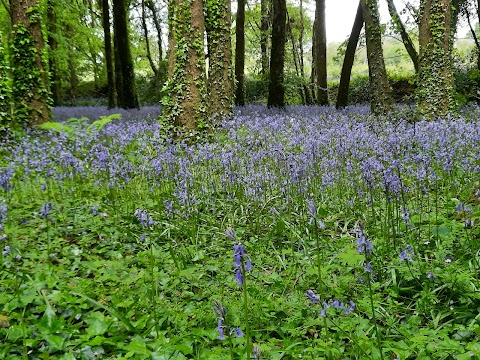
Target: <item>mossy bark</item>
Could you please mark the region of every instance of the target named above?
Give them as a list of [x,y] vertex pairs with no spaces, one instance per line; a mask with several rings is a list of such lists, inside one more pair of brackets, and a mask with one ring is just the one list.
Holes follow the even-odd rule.
[[208,71],[208,114],[212,117],[229,117],[233,111],[233,98],[234,92],[232,66],[232,53],[230,32],[231,24],[231,0],[205,0],[206,17],[205,21],[207,33],[209,66]]
[[11,59],[13,74],[13,81],[12,96],[14,104],[14,123],[20,125],[39,124],[50,120],[51,116],[51,98],[48,90],[48,86],[45,62],[43,58],[44,52],[44,42],[42,30],[41,19],[42,18],[37,0],[11,0],[11,12],[13,28],[11,47]]
[[445,116],[455,108],[454,93],[455,89],[454,85],[452,51],[453,43],[454,23],[453,8],[450,0],[422,0],[420,6],[419,41],[420,47],[419,68],[417,92],[417,104],[419,114],[430,119]]
[[2,131],[10,127],[13,117],[13,110],[11,94],[12,88],[11,89],[10,69],[7,61],[6,54],[1,35],[0,36],[0,136]]
[[393,101],[391,94],[391,89],[389,85],[384,60],[381,33],[377,0],[362,0],[362,7],[365,25],[366,42],[369,71],[370,89],[370,102],[371,112],[375,115],[387,114],[392,109]]
[[101,0],[102,18],[102,23],[104,34],[104,45],[105,61],[107,73],[108,100],[108,108],[114,108],[116,105],[116,91],[114,70],[113,57],[112,44],[110,26],[110,19],[109,0]]
[[207,110],[206,91],[206,78],[204,44],[204,23],[203,0],[190,0],[186,1],[176,0],[169,0],[169,78],[165,90],[166,96],[162,102],[164,106],[162,116],[165,120],[186,131],[195,130],[206,130],[209,126]]

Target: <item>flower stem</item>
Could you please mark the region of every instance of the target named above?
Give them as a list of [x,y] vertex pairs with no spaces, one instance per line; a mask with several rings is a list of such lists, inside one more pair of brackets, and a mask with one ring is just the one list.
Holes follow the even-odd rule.
[[244,311],[246,330],[245,334],[246,338],[246,359],[250,359],[251,350],[250,347],[251,347],[250,340],[249,316],[248,302],[247,283],[246,278],[245,263],[243,258],[242,257],[241,264],[241,269],[243,276],[243,287],[244,307]]

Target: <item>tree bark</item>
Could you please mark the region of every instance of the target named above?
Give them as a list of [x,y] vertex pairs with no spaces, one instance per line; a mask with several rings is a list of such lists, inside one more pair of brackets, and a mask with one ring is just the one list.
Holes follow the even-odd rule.
[[245,32],[244,28],[245,24],[245,0],[238,0],[237,3],[236,31],[235,63],[235,77],[236,85],[235,100],[235,104],[240,106],[245,105],[244,82],[245,53]]
[[286,0],[273,0],[273,18],[272,25],[271,46],[270,69],[270,79],[268,101],[268,107],[285,107],[284,71],[285,48],[286,32]]
[[109,0],[101,0],[102,16],[102,25],[104,33],[104,45],[105,59],[107,74],[108,101],[108,108],[110,109],[116,107],[116,93],[113,60],[112,44],[110,28],[110,21]]
[[13,68],[13,86],[12,93],[15,109],[15,122],[20,125],[39,124],[50,120],[51,114],[50,101],[47,80],[44,61],[42,57],[44,46],[41,21],[41,14],[37,0],[11,0],[11,10],[13,29],[12,41],[11,62],[15,65]]
[[390,86],[389,85],[384,61],[380,25],[377,0],[362,0],[362,8],[364,17],[366,38],[367,54],[369,70],[370,88],[370,102],[371,112],[375,115],[387,114],[391,110],[393,103]]
[[419,41],[420,46],[419,67],[417,95],[417,108],[420,114],[430,118],[435,118],[444,116],[455,107],[454,92],[453,62],[451,52],[453,45],[454,22],[452,6],[450,0],[422,0],[420,4]]
[[337,109],[343,108],[347,106],[351,73],[355,57],[356,50],[360,35],[364,22],[362,6],[362,1],[360,0],[357,10],[356,15],[350,36],[348,40],[347,46],[342,67],[340,80],[337,97],[336,106]]
[[328,105],[328,96],[327,73],[327,56],[326,52],[327,48],[326,30],[325,23],[325,0],[316,0],[315,24],[316,26],[315,30],[316,42],[315,62],[317,81],[317,103],[320,105]]
[[206,79],[204,45],[204,23],[203,0],[170,0],[169,7],[169,78],[166,88],[167,97],[162,100],[164,106],[162,115],[165,120],[184,130],[208,130],[209,125],[208,120],[206,94]]
[[[117,92],[120,90],[121,96],[118,97],[118,105],[124,109],[139,108],[139,105],[136,90],[134,68],[130,47],[129,33],[128,29],[126,0],[113,0],[114,33],[115,41],[115,64],[120,66],[121,80],[121,84],[117,84]],[[120,85],[120,89],[118,87]]]
[[208,91],[209,95],[208,106],[208,115],[215,117],[229,117],[233,111],[233,95],[234,90],[232,72],[232,55],[230,31],[231,25],[231,0],[206,0],[206,17],[205,21],[206,27],[208,45],[209,65]]
[[[292,48],[292,55],[294,62],[296,76],[299,78],[300,76],[299,54],[298,54],[295,43],[296,43],[291,26],[291,21],[287,10],[287,29],[290,37]],[[305,105],[306,103],[303,87],[299,87],[298,89],[302,104]]]
[[396,31],[400,34],[401,38],[406,50],[410,57],[414,65],[415,71],[418,74],[418,54],[409,35],[408,34],[402,21],[401,20],[394,3],[393,0],[387,0],[388,9],[394,25]]

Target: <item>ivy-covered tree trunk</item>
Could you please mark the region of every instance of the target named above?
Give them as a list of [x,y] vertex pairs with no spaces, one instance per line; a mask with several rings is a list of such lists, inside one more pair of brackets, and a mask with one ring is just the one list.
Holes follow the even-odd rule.
[[[129,30],[128,32],[127,4],[126,0],[113,0],[113,8],[115,47],[115,64],[120,67],[121,79],[121,84],[117,83],[117,89],[117,93],[120,90],[121,95],[117,105],[125,109],[139,108],[139,105],[136,90],[134,68],[130,47]],[[121,89],[118,88],[119,84]]]
[[206,79],[204,45],[204,23],[203,0],[169,0],[169,78],[165,90],[166,96],[162,101],[163,105],[163,112],[162,117],[167,121],[184,130],[208,130],[208,121],[206,95]]
[[48,90],[47,75],[45,69],[45,63],[43,58],[44,50],[44,43],[42,31],[41,18],[42,18],[37,0],[11,0],[11,10],[13,29],[11,44],[11,63],[15,65],[12,70],[13,74],[13,80],[12,97],[14,104],[14,125],[24,125],[39,124],[50,120],[51,114],[51,101],[50,94]]
[[110,21],[109,0],[101,0],[102,18],[102,25],[104,33],[104,43],[105,61],[107,73],[108,102],[108,108],[110,109],[116,107],[116,92],[114,71],[113,58],[112,44],[110,26]]
[[272,25],[271,46],[270,69],[270,78],[268,100],[268,107],[285,107],[284,69],[286,33],[286,0],[273,0],[273,18]]
[[224,117],[230,116],[233,110],[233,97],[234,93],[232,67],[232,55],[230,31],[231,25],[231,0],[205,0],[206,17],[205,20],[207,35],[209,62],[208,77],[208,114],[215,117],[219,116]]
[[365,25],[366,40],[368,64],[369,68],[370,92],[370,102],[371,112],[375,115],[386,114],[392,109],[393,101],[391,94],[391,90],[388,81],[384,60],[381,33],[377,0],[362,0],[362,7]]
[[245,32],[244,28],[245,24],[245,0],[238,0],[237,3],[236,29],[235,60],[235,79],[236,83],[235,98],[235,104],[241,106],[245,104],[244,83],[245,52]]
[[315,25],[316,46],[315,59],[316,72],[317,98],[317,104],[322,105],[328,105],[327,71],[327,45],[325,21],[325,0],[316,0]]
[[12,111],[13,111],[11,95],[11,90],[10,69],[7,62],[5,48],[4,50],[1,34],[0,35],[0,134],[11,126],[11,124],[13,117]]
[[455,107],[454,92],[454,81],[452,67],[452,56],[451,52],[453,44],[453,10],[451,0],[422,0],[420,6],[419,41],[420,47],[419,68],[417,92],[417,104],[419,113],[429,118],[434,118],[444,116]]
[[360,0],[359,3],[351,33],[349,37],[342,67],[340,81],[337,95],[336,106],[337,109],[343,108],[347,106],[351,74],[352,69],[355,57],[355,54],[360,35],[364,22],[362,6],[362,0]]
[[57,19],[55,9],[55,5],[53,0],[48,0],[47,5],[47,20],[48,18],[47,26],[48,36],[47,40],[49,48],[49,54],[48,58],[49,62],[50,80],[50,90],[52,95],[53,105],[55,106],[59,105],[60,99],[61,81],[58,68],[57,61],[57,51],[58,43],[56,39],[57,25]]

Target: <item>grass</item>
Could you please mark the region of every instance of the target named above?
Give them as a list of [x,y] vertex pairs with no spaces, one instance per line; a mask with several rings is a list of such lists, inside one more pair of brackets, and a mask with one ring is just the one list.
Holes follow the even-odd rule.
[[328,108],[296,107],[279,112],[260,107],[244,107],[218,130],[215,142],[192,145],[173,142],[157,122],[134,115],[131,120],[113,120],[98,131],[31,132],[18,142],[2,142],[0,153],[6,154],[0,164],[0,233],[2,253],[0,267],[0,358],[10,359],[240,359],[298,359],[480,359],[479,229],[480,199],[480,126],[477,108],[468,109],[457,119],[410,124],[402,120],[402,113],[381,121],[371,119],[364,107],[352,107],[340,112]]

